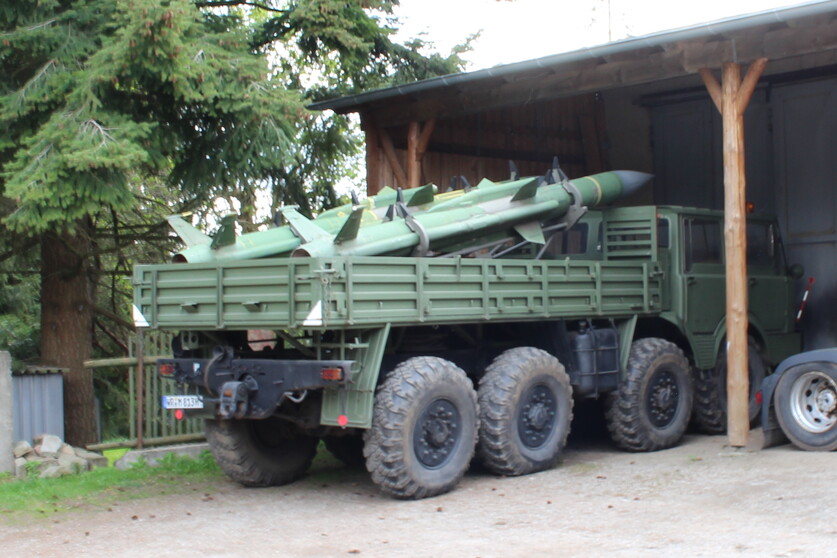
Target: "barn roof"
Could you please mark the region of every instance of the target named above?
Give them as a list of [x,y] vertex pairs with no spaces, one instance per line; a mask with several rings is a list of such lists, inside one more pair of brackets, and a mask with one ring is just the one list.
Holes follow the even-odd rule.
[[476,71],[449,75],[314,103],[309,108],[316,110],[330,109],[340,113],[375,111],[385,106],[409,112],[411,116],[437,116],[488,107],[529,103],[553,98],[695,75],[700,68],[719,68],[724,61],[747,63],[763,57],[769,58],[768,73],[774,74],[837,65],[837,0],[819,0],[790,7],[773,9],[667,31]]

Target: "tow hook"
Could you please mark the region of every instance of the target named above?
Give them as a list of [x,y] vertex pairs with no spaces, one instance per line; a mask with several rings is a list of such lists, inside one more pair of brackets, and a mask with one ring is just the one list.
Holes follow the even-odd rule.
[[250,393],[258,390],[258,385],[254,378],[247,376],[240,381],[229,381],[224,383],[220,392],[220,400],[218,410],[220,417],[224,419],[236,418],[237,419],[243,418],[247,414],[250,396]]

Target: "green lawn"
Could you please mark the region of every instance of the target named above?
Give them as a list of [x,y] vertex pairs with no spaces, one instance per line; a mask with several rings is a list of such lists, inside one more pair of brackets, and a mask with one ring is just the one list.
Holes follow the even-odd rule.
[[[126,471],[111,467],[98,469],[80,474],[51,479],[29,478],[19,480],[9,475],[0,476],[0,517],[42,516],[75,509],[106,509],[114,501],[147,497],[155,495],[175,493],[193,489],[196,484],[210,484],[221,480],[223,476],[209,452],[205,452],[196,459],[169,454],[155,467],[140,462]],[[108,459],[119,458],[119,454],[111,454]]]

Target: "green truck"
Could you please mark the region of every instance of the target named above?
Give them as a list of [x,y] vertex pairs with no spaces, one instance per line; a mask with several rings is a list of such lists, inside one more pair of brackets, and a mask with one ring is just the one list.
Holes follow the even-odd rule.
[[[134,274],[135,317],[140,325],[179,332],[173,344],[173,358],[158,361],[158,373],[177,382],[162,406],[205,415],[207,440],[219,465],[231,478],[249,487],[291,483],[308,469],[321,439],[329,451],[347,463],[364,463],[376,485],[396,498],[426,498],[453,490],[474,458],[497,475],[523,475],[556,465],[570,430],[574,399],[602,398],[611,439],[627,451],[654,451],[677,445],[691,420],[710,431],[724,428],[725,323],[723,221],[721,212],[665,206],[637,206],[576,211],[574,219],[541,223],[549,238],[532,242],[532,229],[517,228],[510,243],[492,228],[494,242],[434,255],[432,234],[418,226],[422,255],[345,255],[282,257],[136,266]],[[751,216],[748,225],[751,418],[758,416],[756,391],[769,368],[800,349],[799,335],[794,331],[793,282],[801,270],[787,268],[775,221]],[[515,193],[511,204],[531,203]],[[576,190],[571,200],[577,209],[582,198]],[[345,226],[334,243],[348,239]]]

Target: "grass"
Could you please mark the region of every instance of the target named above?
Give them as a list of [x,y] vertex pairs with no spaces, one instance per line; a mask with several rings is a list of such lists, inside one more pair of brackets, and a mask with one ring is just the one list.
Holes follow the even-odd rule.
[[190,491],[197,484],[208,484],[220,480],[223,476],[209,452],[205,452],[196,459],[169,454],[153,467],[141,461],[129,469],[101,468],[80,474],[51,479],[30,478],[19,480],[7,475],[0,477],[0,517],[18,517],[47,516],[60,512],[76,509],[104,509],[115,501],[142,498],[160,494]]

